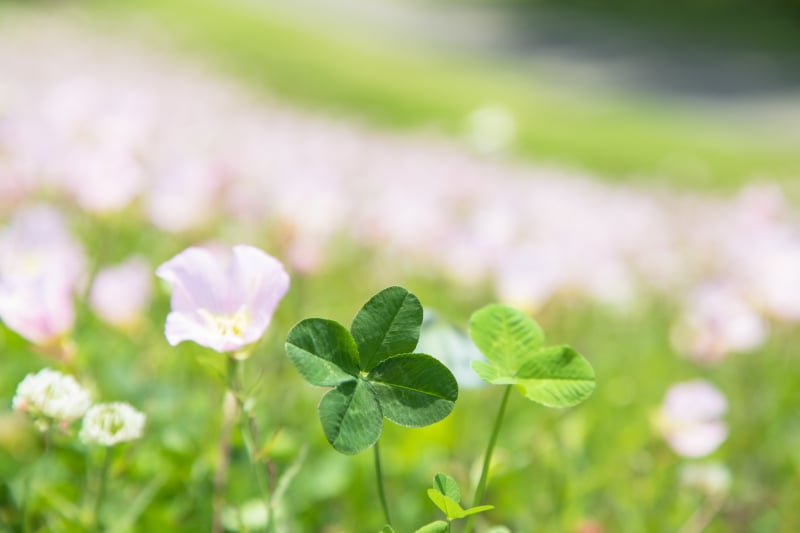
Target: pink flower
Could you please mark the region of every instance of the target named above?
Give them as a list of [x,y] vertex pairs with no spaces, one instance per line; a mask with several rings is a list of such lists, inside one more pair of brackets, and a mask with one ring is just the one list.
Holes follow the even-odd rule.
[[155,274],[172,285],[171,310],[166,320],[165,334],[171,346],[189,340],[221,352],[236,352],[258,340],[267,328],[277,305],[288,289],[289,278],[281,263],[261,250],[250,246],[239,245],[233,247],[231,253],[217,254],[207,249],[190,247],[159,267]]
[[65,335],[71,330],[74,322],[73,298],[83,284],[86,274],[85,257],[81,247],[65,228],[67,223],[58,211],[45,205],[34,205],[16,212],[8,225],[0,233],[0,319],[9,327],[33,343],[50,348],[63,344]]
[[733,287],[723,284],[707,284],[700,287],[689,296],[687,308],[672,330],[672,340],[677,349],[685,353],[695,361],[703,363],[717,362],[729,353],[753,350],[762,345],[767,336],[767,326],[759,315],[736,291]]
[[89,299],[91,307],[98,316],[108,323],[123,328],[135,325],[150,301],[152,293],[151,268],[147,261],[140,257],[133,257],[118,265],[101,270],[96,276],[92,286]]
[[29,206],[16,212],[7,226],[0,231],[0,283],[15,285],[22,283],[35,282],[41,278],[48,278],[68,287],[71,291],[79,291],[84,283],[86,275],[86,260],[83,249],[66,228],[68,227],[67,221],[59,211],[46,204]]
[[694,458],[705,456],[716,450],[727,437],[728,427],[721,419],[727,410],[727,402],[723,394],[706,380],[698,379],[675,384],[668,390],[661,407],[657,421],[658,427],[672,449],[681,456]]
[[73,298],[71,288],[57,279],[42,278],[24,283],[4,284],[0,283],[0,318],[7,326],[35,344],[44,345],[56,345],[71,330],[74,323]]

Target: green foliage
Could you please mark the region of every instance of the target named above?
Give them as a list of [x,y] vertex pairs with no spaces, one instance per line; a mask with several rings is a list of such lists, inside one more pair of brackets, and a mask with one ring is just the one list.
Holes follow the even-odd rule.
[[438,520],[425,525],[418,529],[417,529],[415,533],[447,533],[450,531],[450,527],[449,523],[441,520]]
[[325,436],[335,449],[346,454],[356,454],[372,446],[379,438],[384,417],[397,424],[408,427],[423,427],[441,420],[451,412],[458,395],[458,386],[451,372],[440,362],[426,354],[412,353],[417,344],[422,317],[422,306],[415,296],[401,287],[389,287],[372,297],[356,315],[349,332],[337,322],[318,318],[304,319],[290,330],[286,343],[286,351],[290,361],[305,379],[314,385],[335,387],[322,398],[318,410]]
[[435,477],[434,476],[433,490],[437,491],[443,495],[452,499],[457,502],[460,502],[461,497],[460,490],[456,481],[451,477],[442,473],[437,473]]
[[481,309],[473,314],[470,320],[470,336],[489,362],[473,361],[472,368],[483,380],[493,384],[515,385],[524,396],[538,403],[551,407],[567,407],[578,404],[590,396],[595,387],[595,377],[593,369],[585,358],[568,346],[543,347],[544,334],[536,322],[522,311],[506,306],[492,304]]
[[[447,522],[437,521],[429,524],[417,530],[417,533],[426,532],[445,531],[449,531],[449,522],[485,511],[493,509],[493,505],[484,505],[463,509],[460,504],[461,500],[460,490],[456,482],[453,478],[442,473],[438,473],[434,478],[433,487],[427,490],[427,494],[431,500],[447,517]],[[447,527],[440,529],[442,523]]]

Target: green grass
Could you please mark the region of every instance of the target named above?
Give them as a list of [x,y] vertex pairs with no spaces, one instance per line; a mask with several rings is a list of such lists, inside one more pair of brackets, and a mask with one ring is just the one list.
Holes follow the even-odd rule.
[[288,14],[242,2],[222,2],[215,0],[148,0],[129,2],[98,0],[95,5],[103,23],[122,24],[135,15],[174,35],[180,47],[207,58],[233,74],[297,104],[357,118],[380,126],[408,129],[433,128],[452,135],[461,135],[468,112],[487,103],[501,103],[515,115],[518,131],[512,153],[535,161],[554,162],[622,181],[654,181],[676,185],[730,190],[757,176],[786,181],[800,174],[800,152],[792,141],[758,128],[726,121],[713,114],[657,102],[596,93],[577,87],[563,87],[510,69],[432,53],[422,48],[406,47],[333,26],[313,25]]

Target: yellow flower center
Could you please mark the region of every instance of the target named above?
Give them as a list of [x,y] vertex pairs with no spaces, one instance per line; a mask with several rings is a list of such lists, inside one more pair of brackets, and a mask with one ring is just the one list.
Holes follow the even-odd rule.
[[245,332],[250,321],[250,314],[248,309],[243,305],[235,314],[215,314],[205,309],[200,309],[198,312],[206,322],[207,326],[223,337],[243,338]]

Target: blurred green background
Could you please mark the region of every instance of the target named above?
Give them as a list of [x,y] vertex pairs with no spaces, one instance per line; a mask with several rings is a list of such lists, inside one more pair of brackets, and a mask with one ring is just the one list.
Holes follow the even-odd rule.
[[[117,38],[176,53],[249,85],[255,95],[313,113],[410,135],[442,135],[475,152],[465,126],[472,112],[490,105],[513,117],[515,135],[490,157],[535,165],[560,165],[608,182],[659,191],[696,191],[728,197],[755,179],[780,183],[788,198],[797,198],[800,172],[800,17],[797,2],[580,2],[565,6],[555,2],[304,2],[185,0],[93,0],[85,2],[2,2],[2,21],[34,33],[39,16],[74,18],[109,40]],[[726,393],[730,438],[712,457],[730,469],[733,485],[705,530],[712,532],[800,532],[797,480],[800,473],[800,363],[795,350],[800,337],[795,324],[774,322],[765,346],[706,367],[679,356],[669,342],[678,303],[661,295],[645,294],[626,310],[562,297],[535,311],[551,343],[570,343],[596,367],[598,389],[587,403],[567,411],[547,410],[513,394],[486,500],[497,508],[482,518],[481,526],[504,525],[514,532],[680,531],[708,498],[680,483],[681,469],[686,462],[669,449],[654,429],[653,418],[670,383],[703,376]],[[211,484],[222,394],[222,358],[188,343],[172,349],[163,338],[163,321],[169,309],[168,292],[160,286],[145,323],[133,336],[113,331],[80,304],[75,334],[80,370],[102,397],[125,398],[149,414],[147,435],[141,442],[117,451],[106,515],[118,519],[120,531],[205,531],[210,523]],[[315,412],[322,390],[307,386],[285,359],[282,342],[291,325],[309,315],[349,322],[361,303],[389,280],[414,292],[422,302],[462,329],[472,311],[497,298],[488,283],[467,288],[442,273],[392,263],[372,249],[345,242],[321,272],[293,275],[290,291],[251,361],[251,383],[258,383],[256,412],[262,428],[280,429],[272,455],[278,473],[285,471],[305,445],[310,452],[279,506],[288,532],[375,532],[383,521],[375,493],[371,454],[341,457],[325,442]],[[463,391],[451,417],[431,428],[410,430],[385,423],[382,445],[387,488],[400,533],[439,517],[424,493],[436,471],[455,476],[470,495],[502,391],[488,387]],[[213,238],[235,238],[237,229],[222,219],[197,231],[169,235],[128,214],[96,217],[64,202],[72,229],[93,257],[109,263],[140,252],[157,265],[186,247]],[[15,482],[33,468],[42,450],[33,429],[5,409],[0,420],[0,529],[13,530]],[[39,503],[57,517],[40,523],[39,531],[81,531],[68,517],[80,503],[85,464],[77,444],[65,443],[52,457]],[[13,331],[0,326],[0,398],[7,407],[23,375],[50,364]],[[229,502],[241,506],[258,492],[238,446],[229,483]],[[288,254],[280,227],[257,227],[248,234],[277,258]]]

